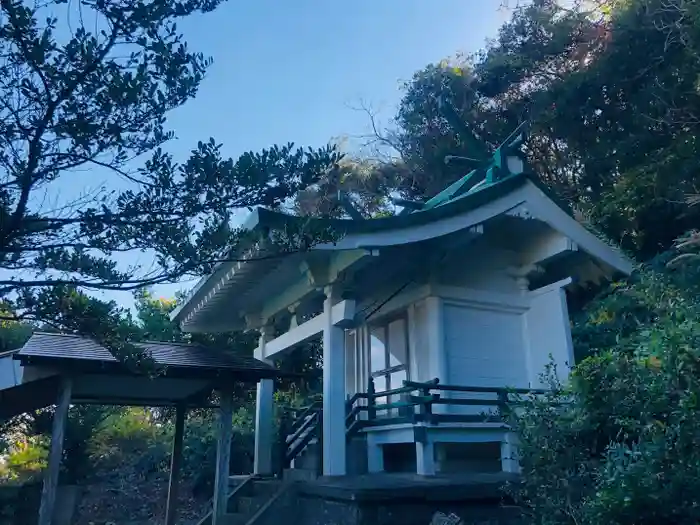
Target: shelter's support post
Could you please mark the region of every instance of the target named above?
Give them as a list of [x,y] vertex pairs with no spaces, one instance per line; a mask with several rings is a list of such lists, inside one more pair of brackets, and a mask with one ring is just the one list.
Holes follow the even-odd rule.
[[329,476],[336,476],[345,475],[346,471],[345,399],[345,374],[344,329],[334,325],[332,316],[333,294],[331,287],[327,287],[325,293],[324,312],[325,322],[323,336],[323,474]]
[[273,404],[274,382],[272,379],[261,379],[258,383],[257,388],[256,403],[255,442],[254,473],[257,475],[270,475],[273,473],[272,462],[272,452],[274,444],[273,413]]
[[170,475],[168,489],[168,495],[165,521],[165,525],[175,525],[177,513],[178,491],[179,478],[182,461],[183,441],[186,412],[186,407],[182,404],[178,404],[176,408],[175,431],[172,450]]
[[213,505],[213,525],[221,525],[223,517],[227,510],[229,477],[230,454],[232,434],[232,419],[233,397],[231,388],[219,390],[220,400],[216,466]]
[[[254,474],[259,475],[271,475],[273,472],[272,459],[272,453],[274,444],[273,409],[274,381],[271,379],[260,379],[257,386],[256,403],[255,438],[254,459]],[[269,326],[263,326],[261,329],[260,346],[261,355],[265,355],[265,346],[272,334]]]
[[61,383],[58,399],[53,419],[51,438],[51,444],[47,471],[44,478],[39,512],[38,525],[51,525],[55,504],[60,467],[63,451],[63,442],[71,396],[72,382],[71,378],[64,378]]

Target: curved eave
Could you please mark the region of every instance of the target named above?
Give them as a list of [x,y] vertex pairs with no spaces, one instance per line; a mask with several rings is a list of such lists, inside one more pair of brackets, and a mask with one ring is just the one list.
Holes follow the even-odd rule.
[[616,272],[623,275],[629,275],[635,270],[635,264],[618,249],[608,244],[602,240],[558,206],[542,188],[535,185],[528,185],[523,194],[528,207],[536,218],[546,223],[553,229],[560,232],[578,245],[580,249],[596,260],[600,261],[612,270],[611,275]]
[[212,299],[220,292],[227,290],[253,278],[253,274],[257,274],[263,265],[258,264],[268,251],[257,247],[248,252],[245,259],[224,262],[217,264],[213,273],[201,279],[190,294],[185,302],[170,314],[170,319],[180,324],[182,327],[192,320],[197,314],[210,304]]
[[[434,224],[483,206],[523,186],[530,178],[524,174],[509,177],[473,193],[467,194],[441,205],[422,211],[404,215],[365,220],[325,219],[294,216],[262,208],[255,209],[241,227],[246,230],[271,231],[279,230],[289,227],[304,227],[313,230],[329,230],[343,242],[322,244],[313,248],[321,250],[339,250],[363,246],[380,246],[405,242],[414,242],[426,236],[436,236],[430,227]],[[218,291],[244,279],[250,265],[245,262],[227,262],[217,263],[213,273],[200,279],[185,302],[173,311],[170,319],[185,326]],[[392,236],[393,231],[413,232],[412,236]],[[257,258],[260,254],[256,251],[246,255],[250,258]],[[392,238],[402,240],[398,242]]]

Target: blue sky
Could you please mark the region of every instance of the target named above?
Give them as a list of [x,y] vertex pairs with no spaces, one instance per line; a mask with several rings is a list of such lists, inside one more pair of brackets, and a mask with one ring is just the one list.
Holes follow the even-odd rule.
[[[366,115],[350,108],[364,101],[380,111],[380,117],[386,121],[392,117],[401,96],[400,85],[418,69],[461,51],[471,53],[482,47],[486,39],[495,37],[499,26],[507,19],[508,13],[499,9],[500,0],[231,0],[210,14],[193,17],[179,24],[191,48],[213,57],[214,62],[196,98],[170,114],[169,125],[179,139],[167,149],[185,154],[199,141],[213,137],[223,144],[224,154],[236,158],[240,153],[290,141],[302,146],[321,146],[335,137],[367,134],[369,122]],[[176,290],[190,288],[194,283],[157,287],[157,295],[172,296]],[[109,294],[124,305],[131,305],[130,294]]]
[[227,154],[236,155],[245,150],[262,148],[277,142],[293,141],[298,144],[321,145],[337,135],[363,133],[367,128],[367,117],[348,108],[362,98],[380,108],[390,117],[400,97],[400,84],[420,68],[461,50],[469,52],[479,49],[487,37],[493,37],[506,15],[499,10],[500,0],[240,0],[227,2],[213,13],[196,17],[180,25],[191,47],[213,57],[214,62],[197,98],[173,114],[171,123],[184,147],[210,135],[224,143]]

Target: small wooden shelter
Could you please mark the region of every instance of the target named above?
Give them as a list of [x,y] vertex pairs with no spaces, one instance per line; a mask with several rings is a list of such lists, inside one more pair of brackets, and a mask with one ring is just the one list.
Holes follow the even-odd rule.
[[[149,342],[137,344],[154,362],[158,369],[156,376],[135,372],[127,368],[106,349],[89,338],[55,333],[35,333],[20,350],[0,355],[0,420],[35,409],[55,405],[48,469],[44,479],[38,525],[51,525],[56,499],[56,494],[68,409],[71,404],[92,404],[159,407],[170,406],[176,407],[175,433],[172,452],[169,488],[165,525],[172,525],[176,522],[178,477],[180,469],[186,412],[191,408],[216,407],[219,412],[215,489],[213,501],[215,518],[224,514],[229,480],[229,466],[232,429],[233,388],[238,383],[251,383],[283,377],[289,375],[259,360],[223,351],[215,351],[201,346],[173,343]],[[219,406],[211,405],[210,398],[213,391],[218,393]]]

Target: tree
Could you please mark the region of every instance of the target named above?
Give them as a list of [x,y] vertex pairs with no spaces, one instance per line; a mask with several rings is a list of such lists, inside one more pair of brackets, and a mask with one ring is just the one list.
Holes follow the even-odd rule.
[[[121,341],[131,335],[119,321],[121,313],[114,304],[105,304],[85,294],[95,290],[130,290],[208,272],[216,262],[225,258],[246,236],[230,224],[233,210],[258,205],[279,206],[299,190],[318,181],[341,159],[334,147],[295,150],[293,144],[244,154],[237,160],[223,158],[220,145],[213,139],[197,143],[185,162],[179,162],[162,148],[175,135],[166,128],[166,113],[194,97],[212,60],[189,50],[175,22],[194,13],[213,11],[222,0],[82,0],[79,12],[67,25],[53,13],[72,14],[62,0],[39,3],[7,0],[0,8],[0,298],[9,303],[17,318],[45,320],[63,328],[94,335],[119,354]],[[89,170],[108,178],[109,183],[90,196],[51,206],[45,203],[44,194],[75,181],[77,170]],[[146,253],[156,260],[152,267],[120,264],[115,259],[133,253]]]
[[[485,160],[492,149],[489,139],[471,118],[484,115],[478,110],[479,94],[475,91],[473,71],[469,63],[462,59],[444,60],[435,65],[430,65],[414,74],[413,78],[404,87],[405,91],[396,118],[395,144],[403,161],[409,169],[407,180],[400,181],[399,190],[408,199],[428,199],[470,171],[475,166],[462,162],[446,162],[445,158],[450,155],[470,157],[478,161]],[[454,111],[459,123],[458,127],[445,111],[446,103]]]
[[31,335],[32,327],[28,324],[10,320],[0,320],[0,354],[4,352],[14,350],[21,347],[28,339]]
[[178,325],[170,320],[170,314],[176,307],[178,303],[177,299],[155,298],[150,291],[145,288],[134,293],[135,300],[136,316],[135,322],[139,325],[140,330],[140,339],[153,341],[176,342],[183,342],[188,334],[181,332]]
[[294,200],[292,208],[293,213],[304,216],[320,216],[337,218],[342,217],[348,218],[348,214],[340,199],[344,199],[365,218],[371,218],[392,212],[387,199],[389,193],[394,188],[396,181],[387,170],[387,165],[373,160],[346,156],[338,163],[337,167],[313,185],[299,192]]
[[[680,0],[649,0],[577,2],[569,8],[554,0],[535,0],[515,6],[512,18],[500,28],[498,37],[477,54],[445,60],[422,69],[406,84],[393,129],[378,132],[380,144],[393,147],[400,160],[393,189],[408,198],[427,199],[472,169],[470,162],[444,162],[447,154],[482,159],[523,120],[530,120],[530,138],[524,150],[534,171],[563,199],[568,201],[611,239],[645,261],[670,248],[676,238],[698,223],[699,210],[689,207],[685,197],[698,187],[698,130],[700,110],[700,93],[697,87],[697,69],[700,56],[700,9],[696,3]],[[454,115],[445,112],[446,105],[454,109]]]
[[[404,93],[395,120],[395,128],[380,137],[398,152],[406,167],[397,188],[405,197],[427,199],[467,173],[488,156],[500,142],[524,120],[532,120],[531,137],[527,147],[530,163],[545,181],[561,193],[570,193],[571,186],[570,177],[564,168],[571,169],[562,146],[541,123],[553,103],[544,97],[557,80],[566,76],[577,62],[571,59],[582,53],[592,41],[598,25],[580,10],[564,10],[553,0],[535,0],[515,9],[511,20],[502,26],[497,39],[480,52],[467,56],[461,55],[432,64],[415,73],[411,80],[404,85]],[[446,161],[447,156],[461,156],[471,158],[476,162]]]

